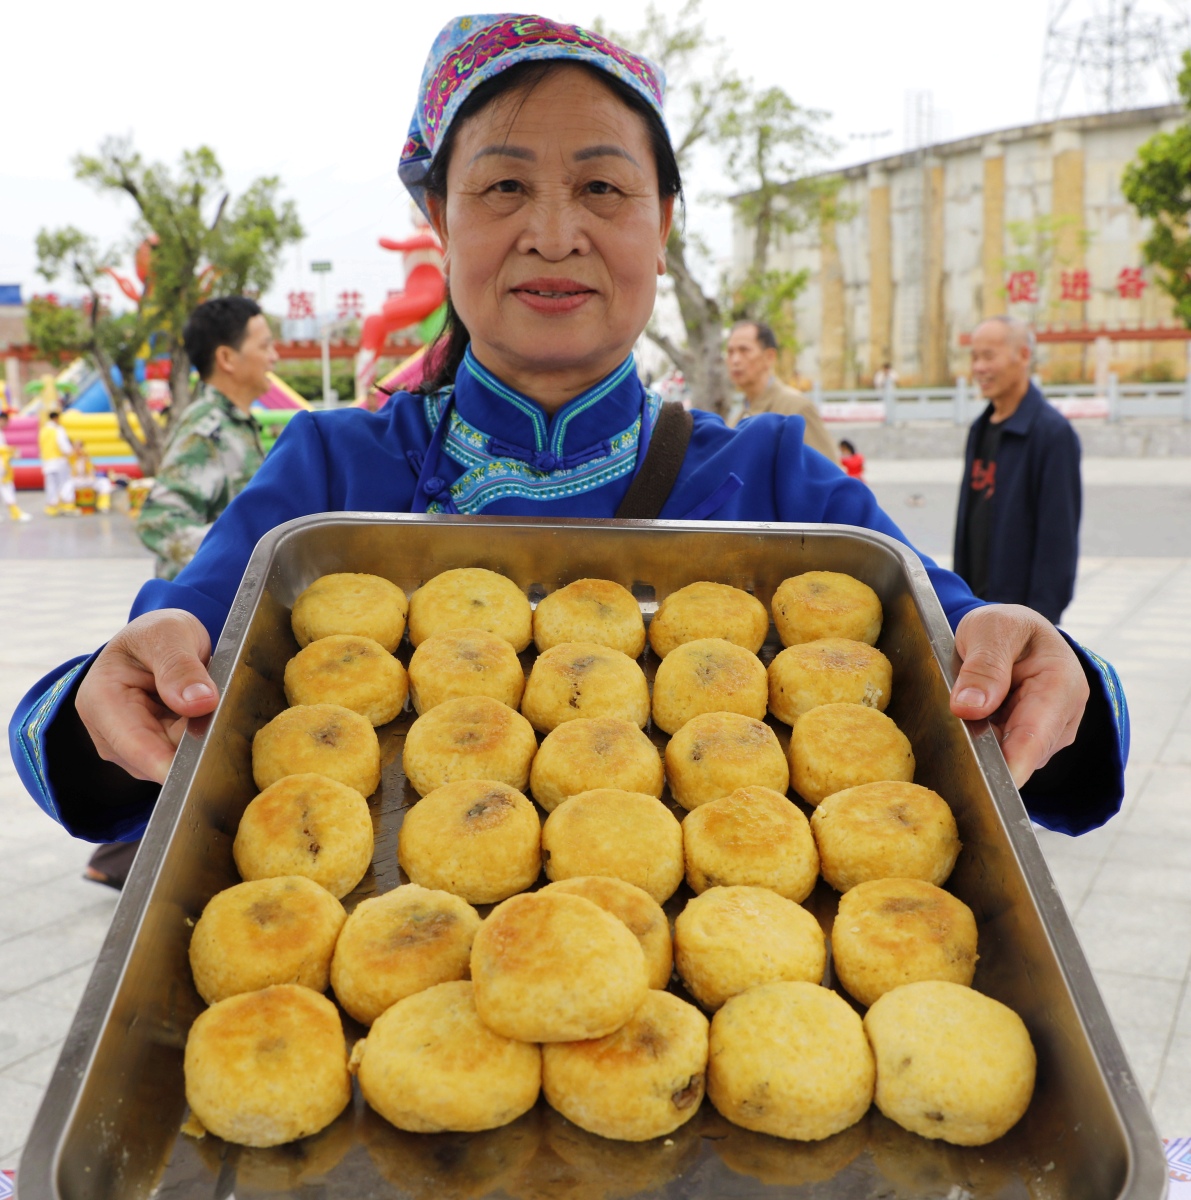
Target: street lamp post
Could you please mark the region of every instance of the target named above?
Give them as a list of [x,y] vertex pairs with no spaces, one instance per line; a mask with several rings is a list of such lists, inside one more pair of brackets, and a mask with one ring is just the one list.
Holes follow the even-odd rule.
[[327,275],[332,271],[332,262],[328,260],[311,262],[311,270],[320,276],[320,320],[323,409],[331,408],[330,358],[329,349],[330,320],[326,294]]

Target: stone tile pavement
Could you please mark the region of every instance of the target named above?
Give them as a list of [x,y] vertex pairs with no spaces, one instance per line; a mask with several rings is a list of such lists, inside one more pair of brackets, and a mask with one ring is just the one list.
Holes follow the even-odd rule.
[[[1040,839],[1143,1089],[1166,1137],[1191,1133],[1191,755],[1191,558],[1085,558],[1077,595],[1066,624],[1074,636],[1113,660],[1123,675],[1135,722],[1126,808],[1103,829],[1076,840],[1043,832]],[[0,888],[0,1169],[14,1167],[116,904],[116,895],[79,878],[91,848],[66,836],[23,794],[7,756],[0,763],[0,851],[5,865]],[[89,652],[122,624],[134,590],[151,574],[150,564],[112,518],[108,532],[80,525],[68,533],[70,559],[52,556],[56,532],[44,530],[42,518],[24,529],[35,537],[27,548],[0,541],[0,708],[6,719],[18,699],[40,675],[69,656]]]

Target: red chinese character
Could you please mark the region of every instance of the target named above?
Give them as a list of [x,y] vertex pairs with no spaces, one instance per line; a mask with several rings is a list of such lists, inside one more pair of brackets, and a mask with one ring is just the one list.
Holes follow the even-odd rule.
[[1090,274],[1087,270],[1076,270],[1061,272],[1061,299],[1067,301],[1085,302],[1089,300],[1091,291]]
[[290,292],[287,297],[289,306],[287,315],[289,320],[298,320],[311,318],[315,316],[313,292]]
[[357,290],[341,292],[338,297],[338,319],[357,319],[362,315],[363,303],[362,294]]
[[1016,271],[1010,274],[1007,284],[1008,299],[1012,303],[1034,303],[1038,301],[1037,284],[1037,277],[1035,271]]
[[1120,297],[1124,299],[1140,299],[1147,284],[1142,275],[1142,270],[1138,268],[1123,268],[1119,273],[1117,279],[1117,290]]

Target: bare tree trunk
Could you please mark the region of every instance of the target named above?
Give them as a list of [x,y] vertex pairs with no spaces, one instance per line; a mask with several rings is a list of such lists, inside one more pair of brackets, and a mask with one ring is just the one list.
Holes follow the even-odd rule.
[[725,415],[731,391],[722,349],[722,315],[719,305],[714,298],[706,296],[685,261],[685,247],[680,237],[672,236],[667,248],[668,272],[674,280],[675,292],[687,337],[685,362],[680,362],[655,334],[650,334],[652,340],[669,354],[687,377],[691,389],[692,401],[696,407]]
[[169,384],[171,400],[167,423],[167,431],[172,431],[195,396],[195,391],[190,384],[191,365],[183,345],[175,345],[171,350]]
[[[122,438],[129,443],[145,476],[154,476],[160,464],[165,441],[162,429],[150,411],[133,378],[127,372],[121,371],[123,384],[117,389],[112,378],[113,363],[98,345],[93,344],[89,350],[99,369]],[[143,436],[138,436],[132,425],[129,414],[130,410],[136,414]]]

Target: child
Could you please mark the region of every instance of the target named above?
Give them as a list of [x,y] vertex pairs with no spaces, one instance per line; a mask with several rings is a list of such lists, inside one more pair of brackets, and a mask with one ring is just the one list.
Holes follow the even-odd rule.
[[849,440],[841,440],[839,444],[840,456],[840,463],[848,476],[863,481],[864,457],[856,451],[855,447]]
[[9,412],[0,410],[0,499],[7,507],[10,519],[16,522],[27,522],[31,520],[31,515],[20,508],[17,502],[12,462],[16,455],[16,450],[7,444],[5,434],[9,419]]

